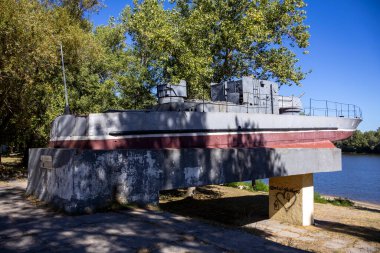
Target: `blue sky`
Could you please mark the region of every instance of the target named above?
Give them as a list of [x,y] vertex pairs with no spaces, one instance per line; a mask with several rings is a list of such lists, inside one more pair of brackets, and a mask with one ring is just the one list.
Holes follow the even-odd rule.
[[[310,46],[307,50],[311,53],[307,55],[299,55],[299,64],[303,69],[312,71],[302,82],[302,87],[293,86],[289,87],[282,86],[280,92],[284,95],[298,95],[305,93],[302,99],[306,108],[310,98],[327,100],[355,104],[362,108],[364,120],[359,127],[360,130],[375,130],[380,127],[380,70],[380,1],[376,0],[331,0],[327,1],[313,0],[305,0],[308,5],[307,10],[307,19],[305,23],[310,26]],[[104,0],[106,6],[97,14],[91,14],[90,19],[97,25],[106,24],[110,16],[118,16],[124,7],[133,1],[110,1]]]

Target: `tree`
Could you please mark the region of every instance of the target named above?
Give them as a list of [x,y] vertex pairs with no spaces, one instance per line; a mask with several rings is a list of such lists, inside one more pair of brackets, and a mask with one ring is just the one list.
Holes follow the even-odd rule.
[[117,24],[113,18],[112,18],[107,26],[101,26],[96,28],[95,35],[98,40],[106,50],[105,59],[106,66],[101,74],[101,79],[115,88],[113,93],[118,94],[118,106],[125,109],[140,109],[148,107],[155,103],[155,99],[151,91],[151,88],[156,85],[147,82],[149,73],[148,69],[142,63],[137,53],[137,51],[128,47],[125,41],[124,29],[121,24]]
[[296,65],[297,60],[293,48],[307,48],[309,35],[303,22],[305,17],[304,4],[301,0],[270,1],[264,0],[251,1],[221,0],[210,1],[202,0],[190,1],[176,0],[172,9],[164,9],[162,1],[151,0],[135,1],[133,7],[128,7],[122,12],[120,24],[111,18],[109,25],[94,28],[90,21],[85,17],[85,13],[96,11],[103,5],[101,0],[0,0],[0,144],[9,144],[23,148],[46,145],[48,139],[51,121],[63,112],[64,100],[59,45],[63,44],[70,108],[74,114],[97,112],[112,108],[119,109],[143,108],[153,104],[156,100],[153,95],[155,85],[166,82],[176,83],[183,78],[189,83],[189,94],[192,99],[209,95],[209,83],[250,75],[260,78],[276,80],[283,84],[299,83],[305,75]]
[[205,89],[210,82],[218,82],[240,77],[244,75],[251,75],[257,78],[274,80],[282,84],[299,84],[306,74],[296,65],[297,61],[296,55],[291,49],[296,48],[307,48],[309,36],[307,25],[302,24],[306,16],[304,9],[305,4],[302,0],[274,1],[261,0],[255,1],[243,0],[214,1],[198,0],[193,1],[181,0],[173,1],[176,5],[174,9],[165,10],[161,1],[147,0],[139,3],[135,0],[133,8],[128,7],[124,10],[123,23],[132,39],[134,48],[144,66],[151,72],[150,83],[169,82],[175,83],[184,78],[189,84],[190,97],[202,97]]
[[101,76],[106,72],[107,49],[95,37],[93,32],[83,27],[83,23],[72,15],[71,9],[64,6],[48,6],[36,0],[0,0],[0,130],[0,144],[7,143],[22,147],[43,146],[47,142],[51,121],[57,116],[63,112],[64,104],[61,65],[60,61],[59,44],[63,44],[70,103],[73,112],[78,114],[93,112],[98,112],[111,107],[117,107],[120,99],[115,92],[116,83]]
[[353,135],[348,139],[343,141],[339,141],[335,144],[345,152],[368,153],[375,153],[380,154],[380,129],[376,130],[378,131],[370,131],[362,132],[359,130],[355,131]]
[[97,12],[103,5],[102,0],[41,0],[40,2],[47,8],[53,9],[57,9],[57,7],[61,7],[65,9],[70,16],[72,20],[73,20],[80,24],[81,28],[87,31],[91,31],[92,25],[90,21],[84,17],[84,13]]
[[41,123],[41,119],[38,115],[45,114],[46,109],[46,94],[51,91],[44,79],[53,73],[56,60],[54,45],[57,42],[53,36],[46,36],[46,34],[52,35],[51,16],[45,14],[38,3],[34,1],[25,1],[3,0],[0,3],[0,34],[0,102],[0,125],[2,142],[8,142],[12,140],[16,140],[26,133],[28,133],[32,136],[38,133]]

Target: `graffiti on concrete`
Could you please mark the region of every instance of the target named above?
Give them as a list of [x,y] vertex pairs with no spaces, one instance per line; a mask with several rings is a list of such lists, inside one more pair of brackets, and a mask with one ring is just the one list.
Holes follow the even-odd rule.
[[275,196],[276,196],[276,199],[274,203],[274,210],[278,210],[282,207],[284,207],[285,211],[287,212],[295,203],[297,199],[297,194],[301,191],[299,190],[286,187],[270,186],[270,190],[273,190],[278,191]]

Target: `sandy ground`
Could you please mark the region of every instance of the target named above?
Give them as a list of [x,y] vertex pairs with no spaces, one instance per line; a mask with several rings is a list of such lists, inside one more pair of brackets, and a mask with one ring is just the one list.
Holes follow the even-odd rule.
[[102,213],[92,215],[72,216],[51,212],[45,207],[38,206],[23,197],[26,179],[0,183],[0,252],[49,252],[53,249],[60,251],[89,252],[127,251],[132,252],[294,252],[298,249],[315,252],[380,252],[380,206],[360,203],[353,207],[340,207],[327,204],[315,204],[315,225],[307,227],[295,226],[268,219],[268,197],[266,193],[251,192],[223,186],[210,186],[198,188],[194,198],[184,198],[184,190],[161,192],[159,209],[165,210],[156,212],[138,209],[133,210]]
[[240,229],[217,226],[194,219],[166,212],[135,208],[127,210],[117,210],[86,215],[71,216],[51,211],[47,208],[39,205],[26,199],[23,195],[25,191],[26,181],[19,181],[0,184],[0,252],[36,252],[40,253],[61,252],[117,252],[160,253],[211,252],[215,253],[224,252],[282,252],[286,253],[303,251],[264,239]]
[[291,225],[268,219],[268,197],[266,193],[258,193],[221,186],[209,186],[199,188],[193,199],[183,199],[179,190],[174,193],[169,192],[161,197],[161,207],[165,210],[188,216],[195,217],[235,227],[241,227],[264,238],[286,245],[313,252],[380,252],[380,206],[371,204],[356,203],[354,207],[341,207],[328,204],[315,204],[315,225],[306,227]]

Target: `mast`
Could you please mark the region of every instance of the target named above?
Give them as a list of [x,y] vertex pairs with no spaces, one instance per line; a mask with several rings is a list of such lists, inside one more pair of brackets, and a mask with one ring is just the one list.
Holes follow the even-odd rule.
[[70,114],[70,112],[68,100],[68,95],[66,83],[65,71],[64,64],[63,51],[62,47],[62,43],[60,43],[61,59],[62,65],[63,79],[64,85],[65,99],[65,103],[64,114]]

